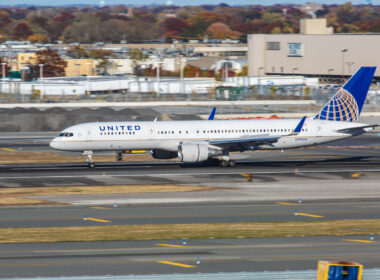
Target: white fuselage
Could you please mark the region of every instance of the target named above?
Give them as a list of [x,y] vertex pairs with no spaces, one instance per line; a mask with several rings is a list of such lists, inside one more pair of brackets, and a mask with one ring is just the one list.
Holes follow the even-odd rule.
[[194,121],[151,121],[129,122],[97,122],[74,125],[64,130],[59,137],[54,138],[50,144],[51,148],[68,151],[106,151],[145,150],[161,149],[176,152],[181,143],[190,142],[229,139],[235,139],[259,135],[282,136],[277,142],[262,146],[258,149],[287,149],[320,144],[354,136],[350,134],[337,132],[341,129],[363,126],[363,124],[349,122],[306,119],[301,132],[297,135],[290,135],[301,119],[277,119],[275,120],[216,120],[208,121],[204,120]]

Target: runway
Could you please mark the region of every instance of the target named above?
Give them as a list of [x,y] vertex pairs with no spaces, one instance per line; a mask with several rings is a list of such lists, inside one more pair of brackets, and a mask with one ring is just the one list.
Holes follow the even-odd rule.
[[[316,270],[317,261],[321,259],[330,260],[354,260],[363,264],[366,268],[377,267],[380,256],[380,242],[363,243],[356,240],[368,240],[368,236],[347,236],[345,237],[304,237],[282,238],[191,240],[184,246],[180,240],[131,241],[121,242],[95,242],[40,244],[2,244],[0,254],[0,277],[64,276],[77,275],[115,275],[138,274],[184,273],[195,273],[255,271],[301,270],[310,269]],[[200,264],[195,263],[198,257]]]

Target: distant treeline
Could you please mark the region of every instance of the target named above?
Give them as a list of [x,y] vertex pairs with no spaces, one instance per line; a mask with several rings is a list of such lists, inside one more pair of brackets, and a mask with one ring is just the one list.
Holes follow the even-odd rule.
[[174,39],[185,41],[195,39],[224,39],[228,38],[246,41],[247,34],[258,33],[299,33],[299,19],[315,16],[327,18],[329,26],[333,26],[335,33],[366,32],[380,32],[380,6],[366,5],[353,5],[349,2],[342,5],[324,5],[312,15],[304,13],[300,5],[285,5],[263,6],[254,5],[246,6],[231,6],[224,4],[180,7],[176,6],[167,6],[130,8],[121,5],[100,8],[96,7],[48,7],[44,8],[26,7],[4,8],[0,10],[0,40],[29,40],[35,43],[44,43],[57,41],[87,43],[102,42],[119,43],[123,41],[131,43],[139,43],[149,41],[170,42]]

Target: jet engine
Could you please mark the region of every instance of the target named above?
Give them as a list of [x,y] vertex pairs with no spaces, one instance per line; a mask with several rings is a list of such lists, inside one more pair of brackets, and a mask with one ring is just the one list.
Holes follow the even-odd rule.
[[159,149],[156,149],[152,150],[151,154],[154,159],[169,159],[176,158],[177,156],[177,152],[173,152]]
[[187,143],[189,144],[181,144],[178,149],[178,159],[180,162],[189,163],[193,163],[205,161],[210,158],[217,155],[215,150],[213,149],[209,149],[207,145],[203,144]]

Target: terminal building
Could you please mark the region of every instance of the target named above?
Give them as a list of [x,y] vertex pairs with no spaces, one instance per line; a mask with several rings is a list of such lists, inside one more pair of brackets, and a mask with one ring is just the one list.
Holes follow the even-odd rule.
[[300,23],[300,34],[252,34],[248,35],[248,70],[249,76],[277,75],[301,75],[311,77],[318,77],[323,82],[335,82],[343,77],[351,76],[361,66],[377,66],[377,70],[375,74],[375,79],[380,80],[380,54],[378,50],[380,43],[380,34],[361,34],[357,33],[341,34],[334,34],[332,27],[327,27],[327,23],[326,19],[302,19]]

